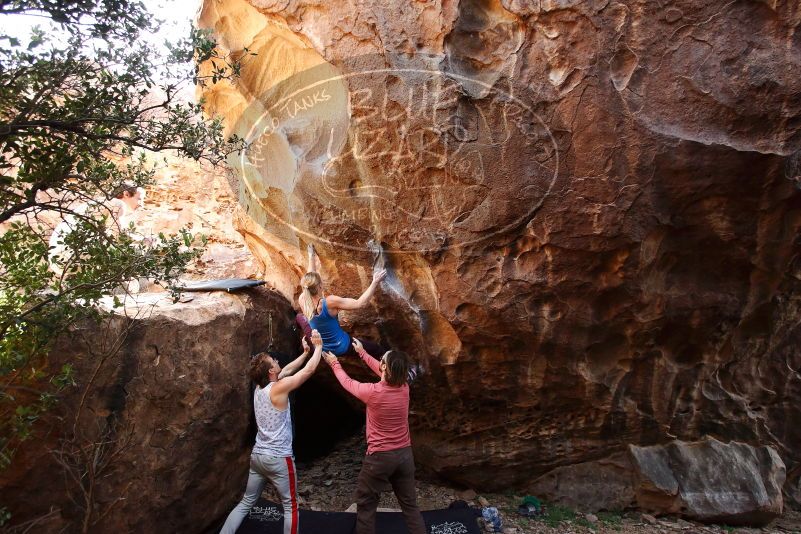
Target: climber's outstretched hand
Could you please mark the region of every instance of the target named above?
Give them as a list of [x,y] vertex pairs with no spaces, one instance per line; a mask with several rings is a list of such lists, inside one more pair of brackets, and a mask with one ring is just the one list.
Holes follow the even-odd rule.
[[311,337],[311,341],[315,348],[315,349],[320,348],[322,348],[323,344],[323,342],[320,334],[316,329],[312,331]]
[[381,269],[381,270],[374,273],[373,276],[373,283],[376,284],[380,283],[386,277],[387,273],[386,269]]
[[338,361],[337,357],[331,352],[326,350],[323,354],[323,356],[324,360],[330,365],[334,364],[333,363]]

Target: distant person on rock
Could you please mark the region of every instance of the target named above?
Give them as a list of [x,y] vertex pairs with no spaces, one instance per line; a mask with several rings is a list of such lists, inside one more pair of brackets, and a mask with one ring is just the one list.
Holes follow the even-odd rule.
[[[304,316],[296,318],[302,328],[308,328],[303,325],[303,318],[308,320],[308,327],[318,330],[323,340],[323,347],[325,351],[329,351],[338,356],[356,356],[351,345],[351,336],[343,330],[339,322],[338,315],[341,310],[355,310],[363,307],[369,302],[378,286],[386,276],[386,269],[375,272],[370,286],[356,299],[325,294],[321,276],[315,271],[307,272],[301,279],[302,292],[298,300],[298,304]],[[386,350],[375,342],[363,339],[362,343],[371,354],[382,354]]]
[[133,222],[134,212],[143,206],[145,195],[144,188],[129,184],[124,184],[113,193],[113,197],[108,204],[114,220],[118,226],[119,229],[124,230],[128,229],[131,222]]
[[[116,188],[109,201],[94,201],[76,206],[71,210],[75,213],[65,215],[55,228],[49,239],[49,249],[48,253],[50,268],[56,275],[61,276],[65,267],[71,263],[73,258],[70,250],[66,243],[67,236],[77,227],[79,218],[84,216],[88,217],[93,211],[107,212],[110,216],[107,222],[109,231],[117,234],[121,230],[129,230],[129,226],[134,217],[134,212],[142,206],[145,194],[144,189],[133,184],[125,183]],[[135,240],[141,240],[144,238],[133,232],[131,236]]]
[[283,534],[298,534],[298,512],[297,483],[292,441],[291,408],[288,395],[299,387],[311,377],[320,362],[322,350],[322,340],[318,331],[313,331],[311,337],[314,348],[313,355],[303,367],[309,352],[308,345],[304,345],[303,354],[283,368],[273,357],[266,353],[260,353],[251,360],[250,378],[257,384],[254,394],[254,408],[258,431],[250,459],[250,469],[244,497],[228,516],[220,534],[234,534],[269,481],[273,484],[281,497],[284,513]]
[[426,528],[417,503],[414,474],[415,470],[408,421],[410,390],[407,380],[409,360],[404,351],[387,351],[379,362],[365,351],[359,340],[354,339],[353,347],[363,361],[381,380],[377,383],[362,383],[351,379],[343,369],[334,354],[326,352],[324,357],[342,386],[351,394],[366,404],[366,435],[368,447],[357,482],[356,494],[357,514],[356,534],[375,534],[375,518],[381,492],[392,488],[401,507],[408,530],[411,534],[426,534]]

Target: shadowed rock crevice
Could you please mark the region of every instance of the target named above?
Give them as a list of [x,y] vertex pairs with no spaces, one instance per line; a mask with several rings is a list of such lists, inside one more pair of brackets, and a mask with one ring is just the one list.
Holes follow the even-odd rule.
[[325,377],[315,376],[295,392],[292,405],[295,430],[293,446],[296,458],[299,462],[308,462],[329,454],[344,440],[362,432],[365,422],[364,408],[345,395],[347,395],[328,373],[323,362],[319,373]]

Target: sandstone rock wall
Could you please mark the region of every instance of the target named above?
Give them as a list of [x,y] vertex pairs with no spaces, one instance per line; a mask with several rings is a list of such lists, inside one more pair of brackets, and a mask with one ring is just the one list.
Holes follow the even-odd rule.
[[523,487],[553,468],[612,457],[631,444],[645,445],[709,436],[775,446],[788,468],[788,488],[797,486],[801,434],[797,425],[801,366],[799,352],[801,194],[798,189],[801,136],[801,8],[794,2],[440,0],[403,3],[299,0],[204,0],[199,19],[235,55],[254,50],[238,82],[205,91],[208,112],[224,116],[228,130],[254,143],[245,155],[230,161],[242,181],[240,199],[251,222],[241,227],[266,263],[280,259],[302,272],[304,244],[316,244],[332,292],[355,295],[367,284],[378,244],[392,275],[372,310],[347,317],[356,332],[370,332],[414,354],[429,372],[414,390],[414,436],[417,458],[425,467],[453,481],[481,488]]
[[73,363],[76,382],[43,421],[37,422],[35,438],[22,444],[10,468],[2,473],[0,499],[12,514],[13,526],[26,523],[30,532],[82,532],[89,505],[93,508],[87,532],[205,532],[230,511],[244,486],[254,434],[248,374],[249,355],[270,345],[269,323],[272,316],[275,349],[290,355],[297,350],[289,304],[277,292],[262,289],[244,294],[188,294],[189,302],[173,303],[163,293],[139,295],[141,305],[126,307],[126,312],[101,326],[84,324],[52,352],[52,366]]
[[207,243],[203,256],[192,265],[184,276],[189,279],[198,278],[202,279],[240,277],[245,278],[253,276],[258,270],[258,262],[249,251],[242,236],[234,227],[234,221],[242,209],[237,200],[237,186],[230,175],[223,168],[179,158],[174,155],[158,155],[147,153],[148,157],[156,162],[156,173],[151,184],[146,190],[146,197],[143,207],[135,212],[135,224],[138,232],[143,235],[174,234],[185,228],[196,237],[202,235],[207,239]]

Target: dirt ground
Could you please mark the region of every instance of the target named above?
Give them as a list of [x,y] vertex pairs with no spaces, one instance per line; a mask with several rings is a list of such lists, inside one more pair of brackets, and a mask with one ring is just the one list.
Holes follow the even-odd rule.
[[[531,519],[520,516],[516,511],[524,496],[512,493],[487,493],[477,494],[470,490],[462,491],[422,480],[417,480],[418,498],[422,510],[446,508],[453,502],[461,499],[477,507],[494,506],[500,511],[504,534],[517,534],[620,533],[627,534],[652,533],[715,534],[731,533],[742,534],[801,532],[801,512],[788,510],[785,515],[763,528],[740,528],[723,525],[707,525],[683,520],[676,517],[653,517],[634,511],[585,514],[563,507],[545,505],[545,514],[542,518]],[[353,493],[365,448],[363,436],[358,435],[340,444],[335,451],[327,456],[311,462],[298,462],[298,479],[301,508],[330,511],[355,510]],[[382,496],[380,507],[390,509],[398,509],[397,501],[390,492]]]

